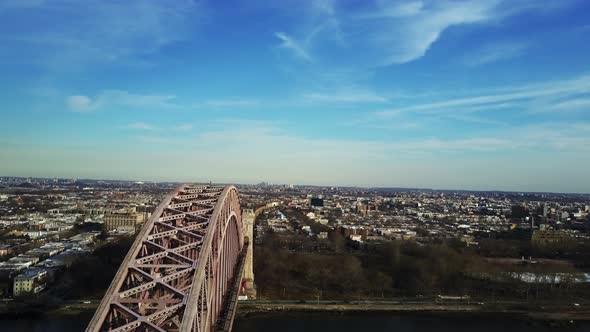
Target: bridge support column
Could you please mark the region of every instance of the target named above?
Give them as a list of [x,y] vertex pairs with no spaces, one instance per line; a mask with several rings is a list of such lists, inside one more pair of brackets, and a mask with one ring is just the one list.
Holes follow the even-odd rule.
[[249,239],[244,269],[244,273],[242,278],[245,291],[245,295],[250,299],[256,299],[256,289],[254,281],[253,262],[254,227],[255,215],[253,209],[244,209],[242,212],[242,221],[243,233],[244,237]]

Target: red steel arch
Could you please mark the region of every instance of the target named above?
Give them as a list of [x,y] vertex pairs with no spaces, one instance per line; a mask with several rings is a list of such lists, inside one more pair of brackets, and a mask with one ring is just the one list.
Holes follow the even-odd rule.
[[243,253],[244,244],[239,197],[234,186],[182,185],[164,199],[140,232],[105,295],[86,331],[90,332],[107,331],[115,332],[130,331],[211,331],[223,325],[232,327],[220,320],[234,317],[225,317],[232,285],[241,274],[239,259]]

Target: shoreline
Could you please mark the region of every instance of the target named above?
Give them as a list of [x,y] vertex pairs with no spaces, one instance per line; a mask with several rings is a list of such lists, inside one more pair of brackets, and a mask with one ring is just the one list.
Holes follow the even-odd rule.
[[267,303],[261,304],[244,302],[239,302],[236,314],[237,318],[246,318],[252,316],[283,313],[288,314],[309,313],[343,315],[351,314],[356,315],[379,315],[391,313],[397,315],[423,315],[484,316],[497,315],[538,320],[557,321],[565,321],[578,320],[590,321],[590,308],[567,309],[562,306],[530,306],[524,307],[520,306],[485,306],[474,304],[393,304],[320,304],[298,303]]
[[[252,317],[272,315],[290,315],[307,314],[330,315],[399,315],[426,316],[430,315],[486,317],[495,316],[518,318],[542,321],[590,321],[590,307],[586,306],[579,308],[567,308],[562,305],[543,306],[535,305],[491,305],[469,304],[438,304],[434,303],[416,304],[381,304],[377,303],[365,304],[327,303],[322,304],[308,303],[273,303],[267,300],[262,303],[252,301],[239,301],[236,318],[246,319]],[[87,316],[91,318],[99,304],[69,304],[55,307],[38,307],[28,308],[7,306],[0,308],[0,318],[27,319],[66,318],[74,316]]]

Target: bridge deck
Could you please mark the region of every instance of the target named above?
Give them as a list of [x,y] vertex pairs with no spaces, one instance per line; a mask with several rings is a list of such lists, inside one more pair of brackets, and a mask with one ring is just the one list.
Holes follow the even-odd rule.
[[223,308],[217,324],[216,330],[219,331],[227,332],[231,331],[234,318],[237,308],[238,298],[242,282],[242,277],[248,249],[248,243],[246,240],[237,261],[235,271],[236,271],[231,281],[231,288],[227,291],[230,291],[223,306]]

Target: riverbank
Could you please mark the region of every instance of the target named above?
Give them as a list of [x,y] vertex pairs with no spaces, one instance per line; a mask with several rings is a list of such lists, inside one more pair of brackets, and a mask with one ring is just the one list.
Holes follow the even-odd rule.
[[[590,321],[590,305],[570,306],[550,304],[537,305],[511,302],[501,303],[458,303],[412,302],[400,303],[393,301],[350,302],[326,301],[318,302],[292,301],[266,301],[239,301],[236,317],[247,317],[259,315],[284,313],[286,314],[311,313],[341,315],[356,314],[372,314],[381,315],[389,313],[399,315],[439,315],[491,317],[495,315],[517,317],[537,320],[558,321]],[[0,305],[0,318],[25,319],[65,318],[75,316],[92,317],[99,303],[84,303],[73,301],[66,304],[47,306],[33,306],[22,303],[13,303]]]
[[443,303],[410,303],[398,304],[386,302],[382,303],[313,303],[291,303],[283,301],[274,303],[270,301],[259,302],[251,301],[240,301],[237,314],[240,318],[258,314],[283,312],[300,313],[313,313],[352,314],[381,314],[385,313],[408,314],[441,314],[464,315],[479,315],[483,316],[498,315],[508,315],[526,317],[531,319],[542,320],[562,321],[579,320],[590,321],[590,308],[586,306],[578,307],[566,307],[562,305],[550,305],[508,304],[489,304],[477,303],[473,304],[461,303],[455,304]]
[[[569,321],[565,320],[555,321],[530,319],[526,317],[512,314],[485,314],[470,312],[409,312],[405,311],[395,312],[383,312],[371,311],[356,313],[351,311],[341,312],[315,311],[311,312],[291,311],[271,311],[254,313],[238,316],[234,321],[233,332],[298,332],[302,331],[313,332],[335,331],[348,332],[368,331],[383,332],[395,331],[400,332],[499,332],[586,332],[590,331],[590,321]],[[0,331],[39,332],[75,332],[84,331],[94,312],[85,312],[77,315],[53,316],[45,316],[34,318],[22,316],[17,318],[4,317],[0,318]]]
[[310,332],[335,331],[349,332],[357,331],[440,332],[501,332],[585,332],[590,331],[590,321],[558,320],[560,321],[533,319],[525,316],[512,314],[493,314],[449,312],[369,312],[357,313],[347,312],[337,313],[321,311],[311,312],[268,312],[236,317],[234,327],[234,332],[267,332],[278,331],[291,332],[306,331]]
[[45,304],[41,305],[35,305],[23,303],[16,303],[4,303],[0,304],[0,319],[4,319],[8,318],[13,319],[18,319],[22,318],[31,319],[44,319],[48,317],[65,318],[69,316],[75,316],[82,315],[91,317],[99,305],[94,303],[89,304],[79,303],[71,303],[55,305],[49,305]]

